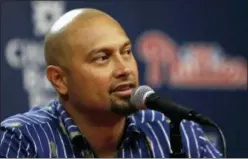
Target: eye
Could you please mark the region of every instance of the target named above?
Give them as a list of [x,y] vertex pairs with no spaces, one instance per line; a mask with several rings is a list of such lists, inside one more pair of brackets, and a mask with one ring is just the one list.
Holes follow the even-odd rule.
[[125,50],[123,54],[126,55],[131,55],[132,54],[132,50],[130,49],[126,49],[128,50]]
[[107,57],[109,56],[102,56],[97,58],[96,57],[96,61],[103,61],[109,58]]
[[94,62],[101,63],[105,62],[109,59],[109,55],[105,54],[101,54],[103,55],[96,56],[93,60]]
[[126,53],[128,54],[132,54],[132,51],[131,50],[127,50]]

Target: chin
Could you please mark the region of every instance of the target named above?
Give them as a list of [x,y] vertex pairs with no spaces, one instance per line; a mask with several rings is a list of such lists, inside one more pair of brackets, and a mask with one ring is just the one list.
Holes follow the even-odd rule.
[[110,111],[119,115],[127,116],[132,114],[138,111],[129,101],[129,99],[127,100],[112,100],[111,103],[110,107]]

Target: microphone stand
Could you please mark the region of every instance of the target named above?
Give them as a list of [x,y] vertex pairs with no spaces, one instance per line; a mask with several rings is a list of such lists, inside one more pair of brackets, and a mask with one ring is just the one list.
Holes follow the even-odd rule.
[[[181,139],[180,128],[180,124],[183,118],[170,116],[171,121],[170,126],[170,140],[172,151],[172,152],[170,155],[171,158],[186,158],[186,154],[183,151],[182,143]],[[226,146],[226,142],[225,137],[222,131],[218,125],[214,122],[209,119],[208,118],[209,123],[202,122],[201,124],[212,126],[217,129],[217,130],[219,133],[221,138],[222,148],[223,157],[225,158],[227,157]]]
[[181,139],[180,126],[181,120],[177,118],[178,119],[174,118],[176,119],[171,120],[170,127],[170,144],[171,142],[172,153],[170,155],[171,158],[186,158],[186,154],[183,151],[182,143]]
[[[226,143],[224,135],[222,131],[218,125],[214,122],[198,113],[192,110],[182,106],[175,104],[172,102],[168,100],[165,101],[159,100],[160,97],[154,93],[153,94],[149,94],[149,90],[145,95],[146,99],[145,106],[146,104],[147,108],[159,111],[165,114],[165,116],[169,117],[170,120],[171,118],[170,129],[170,137],[171,147],[173,152],[170,154],[172,158],[181,158],[186,157],[186,155],[183,151],[181,139],[180,128],[180,124],[183,119],[189,120],[205,125],[210,125],[216,128],[219,133],[221,137],[222,147],[223,157],[226,157]],[[152,105],[166,105],[166,107],[152,107]],[[167,114],[165,112],[171,112]]]

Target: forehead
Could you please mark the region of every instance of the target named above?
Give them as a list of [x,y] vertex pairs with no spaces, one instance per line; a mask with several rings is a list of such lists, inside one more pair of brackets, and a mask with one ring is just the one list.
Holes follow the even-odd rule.
[[102,18],[98,18],[90,20],[84,23],[80,23],[80,22],[72,29],[70,34],[69,35],[69,43],[73,50],[78,51],[79,48],[82,52],[87,53],[94,49],[97,49],[103,47],[110,47],[115,48],[119,47],[125,43],[129,40],[125,32],[119,24],[111,19],[104,17],[100,17]]

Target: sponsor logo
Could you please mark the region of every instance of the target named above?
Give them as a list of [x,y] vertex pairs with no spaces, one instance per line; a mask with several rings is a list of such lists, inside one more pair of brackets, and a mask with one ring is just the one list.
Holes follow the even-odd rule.
[[184,88],[208,88],[213,89],[220,88],[224,88],[247,89],[247,61],[241,57],[232,57],[227,55],[221,47],[221,46],[215,43],[197,42],[193,42],[180,46],[173,41],[169,36],[160,31],[150,31],[144,33],[137,41],[136,46],[138,57],[141,61],[145,62],[145,79],[146,83],[154,87],[160,87],[165,84],[171,87]]

